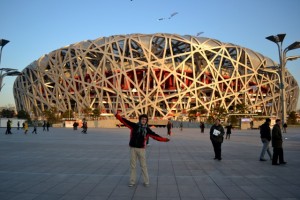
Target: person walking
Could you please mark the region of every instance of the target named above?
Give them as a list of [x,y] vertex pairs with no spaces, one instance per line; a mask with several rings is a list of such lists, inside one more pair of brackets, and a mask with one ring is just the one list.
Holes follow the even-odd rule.
[[287,123],[284,123],[283,126],[283,133],[288,133],[286,132],[287,130],[287,126],[288,128]]
[[170,136],[171,136],[171,134],[172,122],[169,120],[168,119],[167,126],[167,135]]
[[33,122],[33,128],[34,128],[32,132],[33,133],[37,134],[37,122]]
[[21,129],[20,128],[20,121],[18,121],[17,124],[17,130]]
[[180,125],[180,131],[184,130],[183,129],[183,122],[181,120]]
[[7,120],[7,128],[5,134],[12,134],[11,129],[11,120]]
[[224,137],[223,137],[225,133],[224,130],[223,126],[220,123],[220,119],[216,119],[214,124],[210,129],[210,139],[212,143],[214,150],[215,155],[214,159],[221,160],[222,160],[221,153],[221,146],[223,142]]
[[44,119],[43,126],[43,131],[46,131],[46,128],[47,124],[45,120]]
[[24,124],[24,132],[25,130],[24,134],[27,134],[28,130],[28,122],[26,121],[22,124]]
[[205,127],[204,122],[200,122],[200,125],[201,133],[204,133],[204,129]]
[[272,159],[272,155],[269,148],[269,144],[271,140],[271,130],[270,126],[271,120],[272,119],[268,118],[264,121],[266,122],[260,126],[260,133],[261,141],[263,144],[263,145],[260,156],[260,161],[266,161],[265,157],[264,159],[265,152],[267,152],[270,158],[271,161]]
[[83,118],[82,130],[83,128],[82,133],[87,134],[87,129],[88,129],[87,125],[87,121],[84,119]]
[[[283,148],[283,143],[281,129],[281,120],[277,118],[276,123],[273,127],[272,132],[272,140],[273,154],[272,165],[278,165],[282,164],[283,165],[287,163],[287,162],[284,161]],[[279,158],[279,162],[278,164],[278,160]]]
[[230,139],[232,127],[233,126],[229,123],[225,128],[226,128],[226,135],[225,139]]
[[47,133],[49,131],[50,123],[51,122],[47,121],[46,127],[47,129]]
[[162,137],[151,130],[148,125],[148,116],[145,114],[140,115],[138,123],[135,123],[128,120],[127,119],[120,116],[119,113],[112,110],[115,115],[116,118],[127,127],[130,129],[130,139],[129,143],[130,149],[130,174],[129,185],[127,186],[131,187],[135,186],[136,182],[136,163],[138,159],[139,161],[143,177],[145,187],[149,186],[149,178],[146,161],[146,142],[149,137],[161,142],[167,142],[170,140],[167,138]]

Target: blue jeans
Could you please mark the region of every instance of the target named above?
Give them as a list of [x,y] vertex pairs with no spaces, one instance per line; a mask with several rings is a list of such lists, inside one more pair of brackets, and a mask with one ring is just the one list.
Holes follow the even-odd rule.
[[267,151],[267,152],[269,156],[271,160],[272,159],[272,155],[270,149],[269,150],[269,145],[270,141],[266,140],[268,139],[262,138],[261,140],[263,144],[262,150],[260,155],[260,159],[264,159],[265,152]]

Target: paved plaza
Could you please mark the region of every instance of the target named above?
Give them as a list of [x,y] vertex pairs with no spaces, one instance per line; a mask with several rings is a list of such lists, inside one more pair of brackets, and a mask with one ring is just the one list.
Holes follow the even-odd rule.
[[[31,128],[28,134],[24,136],[23,131],[12,129],[13,135],[5,135],[3,127],[0,131],[0,200],[7,200],[158,200],[216,200],[231,199],[242,200],[246,199],[267,200],[293,200],[300,199],[300,128],[289,128],[288,133],[284,135],[284,155],[288,165],[273,166],[270,161],[258,161],[262,145],[259,136],[259,130],[233,130],[230,140],[224,140],[222,147],[222,161],[213,160],[214,155],[207,128],[202,135],[199,129],[192,128],[180,130],[174,127],[170,143],[161,143],[150,139],[150,144],[147,148],[147,160],[150,179],[150,187],[144,187],[139,166],[137,171],[139,179],[136,187],[128,188],[129,170],[129,129],[125,128],[101,129],[89,129],[87,134],[80,133],[81,129],[74,131],[69,128],[53,128],[48,132],[43,132],[42,128],[38,128],[38,134],[31,134]],[[166,128],[153,128],[155,132],[165,137],[167,133]]]

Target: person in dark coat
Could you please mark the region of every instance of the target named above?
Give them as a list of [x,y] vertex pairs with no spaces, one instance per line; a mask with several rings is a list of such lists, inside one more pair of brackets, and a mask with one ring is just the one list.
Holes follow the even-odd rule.
[[200,125],[201,133],[204,133],[204,129],[205,127],[204,122],[200,122]]
[[168,121],[167,126],[167,135],[169,135],[170,137],[171,133],[172,123],[169,119]]
[[46,131],[46,128],[47,124],[45,120],[44,119],[43,126],[43,131]]
[[265,152],[267,152],[270,158],[270,160],[272,160],[272,156],[271,152],[269,148],[269,144],[271,140],[271,130],[270,126],[271,120],[272,119],[268,118],[264,121],[266,122],[260,126],[260,134],[261,140],[263,144],[263,145],[260,156],[260,161],[266,161],[265,157],[264,159]]
[[221,153],[221,146],[223,142],[224,137],[223,137],[225,133],[224,130],[223,126],[220,123],[220,119],[216,119],[215,122],[215,123],[210,129],[210,139],[212,143],[214,150],[215,155],[214,159],[221,160],[222,160]]
[[49,131],[50,124],[49,120],[46,125],[47,131]]
[[7,123],[7,127],[5,135],[6,134],[12,134],[11,129],[11,120],[8,120]]
[[225,127],[226,129],[226,135],[225,139],[230,139],[231,132],[232,126],[230,123]]
[[[284,161],[283,148],[283,143],[281,129],[281,120],[279,119],[277,119],[275,124],[272,130],[272,140],[273,154],[272,165],[276,165],[285,164],[288,163]],[[279,162],[278,164],[278,160],[279,158]]]
[[82,127],[83,128],[82,133],[87,134],[87,128],[88,130],[87,122],[84,118],[83,122]]
[[180,125],[180,127],[179,125],[181,132],[183,129],[183,122],[181,120]]
[[77,128],[79,124],[75,121],[73,124],[73,130],[77,130]]
[[286,133],[287,127],[287,123],[284,123],[283,126],[283,133]]
[[33,128],[34,128],[32,132],[33,133],[37,134],[37,122],[35,120],[33,123]]
[[135,185],[136,181],[136,164],[137,160],[139,160],[141,168],[143,178],[144,182],[144,186],[149,186],[149,178],[147,169],[146,158],[146,152],[145,150],[146,146],[146,142],[149,137],[161,142],[168,142],[170,139],[162,137],[151,130],[148,125],[148,116],[145,114],[139,116],[139,120],[138,123],[132,122],[122,117],[116,112],[113,109],[112,111],[115,115],[116,118],[127,127],[130,129],[130,139],[129,143],[130,149],[130,174],[129,185],[127,186],[131,187]]

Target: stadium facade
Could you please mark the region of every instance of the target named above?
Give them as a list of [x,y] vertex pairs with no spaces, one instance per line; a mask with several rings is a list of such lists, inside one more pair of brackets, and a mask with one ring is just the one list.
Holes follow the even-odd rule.
[[[247,48],[209,38],[188,35],[164,34],[139,34],[117,35],[84,41],[55,50],[33,62],[22,71],[23,75],[16,79],[14,85],[14,93],[17,110],[24,110],[37,116],[42,116],[43,111],[55,107],[59,113],[71,110],[79,114],[85,108],[100,109],[102,116],[111,116],[111,108],[119,110],[127,117],[135,117],[142,113],[146,113],[153,119],[165,119],[171,116],[175,119],[184,116],[189,111],[201,108],[206,111],[204,115],[208,115],[214,108],[224,108],[227,113],[234,113],[237,105],[246,105],[248,113],[281,117],[280,90],[279,77],[277,73],[269,72],[264,70],[279,64],[264,56]],[[286,91],[287,111],[295,111],[299,94],[299,87],[294,77],[286,70]]]

